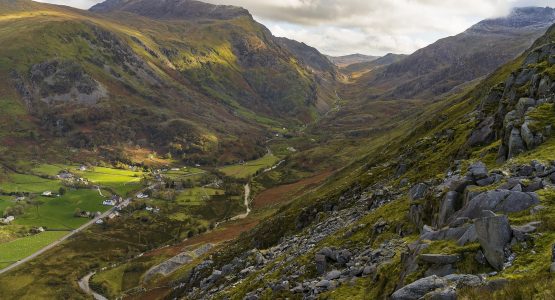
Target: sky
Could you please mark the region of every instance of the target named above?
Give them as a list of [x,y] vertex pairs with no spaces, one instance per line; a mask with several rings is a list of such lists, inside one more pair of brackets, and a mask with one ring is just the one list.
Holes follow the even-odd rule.
[[[389,53],[398,53],[409,54],[441,38],[457,34],[483,19],[507,15],[513,7],[528,6],[548,6],[555,7],[555,0],[386,0],[202,0],[210,3],[235,5],[245,7],[252,13],[256,20],[268,27],[274,35],[294,39],[315,47],[323,53],[331,55],[344,55],[356,53],[371,55],[383,55]],[[45,2],[67,5],[85,9],[102,0],[39,0]]]

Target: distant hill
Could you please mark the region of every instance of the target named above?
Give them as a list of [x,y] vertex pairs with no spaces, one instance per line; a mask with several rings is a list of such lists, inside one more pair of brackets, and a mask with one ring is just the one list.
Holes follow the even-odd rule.
[[373,61],[381,57],[377,56],[371,56],[360,54],[350,54],[352,55],[340,56],[327,56],[329,60],[333,63],[338,67],[343,68],[350,66],[350,65]]
[[365,72],[373,70],[377,68],[387,66],[392,64],[398,62],[407,57],[407,55],[401,54],[397,54],[389,53],[384,56],[370,61],[355,63],[347,66],[342,69],[345,73],[350,73]]
[[460,34],[442,39],[416,52],[408,57],[362,79],[361,83],[374,90],[368,97],[385,99],[398,98],[430,98],[447,92],[458,85],[475,79],[490,73],[503,64],[514,58],[525,50],[555,22],[555,9],[529,7],[514,9],[510,15],[506,17],[482,21]]

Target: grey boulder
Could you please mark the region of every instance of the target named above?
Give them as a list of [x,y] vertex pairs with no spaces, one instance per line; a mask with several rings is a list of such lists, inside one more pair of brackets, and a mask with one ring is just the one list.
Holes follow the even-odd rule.
[[433,275],[428,277],[420,279],[414,282],[403,287],[392,294],[391,297],[392,300],[414,300],[419,299],[423,297],[427,294],[437,289],[442,289],[446,288],[448,284],[446,280],[435,275]]
[[512,231],[507,216],[502,215],[502,216],[489,217],[477,219],[475,222],[476,231],[479,243],[484,251],[485,258],[491,266],[497,270],[502,270],[505,259],[504,248],[511,241],[512,235]]

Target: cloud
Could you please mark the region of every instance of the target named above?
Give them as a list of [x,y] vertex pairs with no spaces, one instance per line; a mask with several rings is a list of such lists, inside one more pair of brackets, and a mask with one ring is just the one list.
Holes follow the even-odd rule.
[[[298,40],[315,47],[328,54],[339,55],[358,52],[367,54],[380,55],[390,52],[399,53],[410,53],[440,38],[457,34],[483,19],[506,15],[513,6],[534,5],[555,5],[555,0],[380,0],[202,0],[210,3],[242,6],[248,9],[256,19],[267,26],[274,34]],[[41,0],[41,1],[87,8],[100,1],[90,0]]]
[[276,35],[284,36],[302,41],[315,47],[326,53],[337,55],[357,52],[380,55],[389,52],[410,53],[434,41],[439,38],[460,33],[481,19],[506,15],[513,4],[508,0],[416,0],[268,0],[264,1],[254,0],[205,0],[217,4],[231,4],[246,7],[262,22],[268,26]]

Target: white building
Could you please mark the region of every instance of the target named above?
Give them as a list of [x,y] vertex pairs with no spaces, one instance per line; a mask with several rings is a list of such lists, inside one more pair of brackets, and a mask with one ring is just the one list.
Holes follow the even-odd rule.
[[114,206],[116,205],[116,201],[111,199],[109,200],[107,200],[103,201],[103,205],[108,206]]
[[49,197],[51,197],[53,195],[52,191],[46,191],[42,193],[42,196]]

